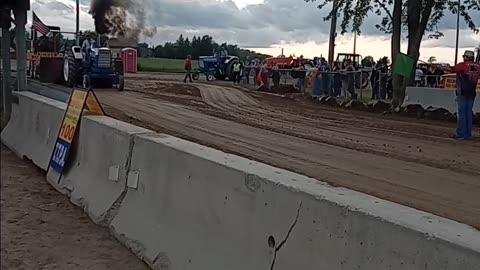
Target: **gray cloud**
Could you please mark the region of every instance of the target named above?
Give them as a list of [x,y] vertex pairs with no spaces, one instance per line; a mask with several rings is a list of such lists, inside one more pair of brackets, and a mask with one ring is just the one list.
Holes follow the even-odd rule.
[[[328,9],[321,10],[317,9],[318,2],[310,3],[303,0],[265,0],[264,4],[252,5],[242,9],[238,8],[232,0],[219,1],[215,0],[144,0],[144,6],[147,18],[147,25],[158,27],[158,34],[148,41],[155,44],[175,40],[181,34],[189,37],[207,34],[213,36],[219,43],[224,41],[237,44],[243,47],[254,47],[259,48],[268,47],[273,44],[288,43],[299,43],[314,42],[318,44],[322,44],[328,41],[329,22],[324,22],[323,18],[328,13]],[[66,14],[72,12],[75,0],[37,0],[33,0],[33,7],[45,12],[38,12],[42,17],[53,16],[62,16],[69,19],[73,14]],[[371,13],[366,19],[362,31],[363,36],[381,36],[384,35],[375,28],[375,24],[380,23],[381,17]],[[454,29],[456,21],[455,16],[446,15],[439,26],[440,30]],[[450,33],[440,40],[426,42],[426,46],[448,46],[452,44]],[[466,44],[471,44],[478,35],[465,39]],[[90,0],[81,0],[82,5],[88,5]],[[480,16],[472,16],[475,20],[480,20]],[[467,28],[463,22],[462,28]],[[67,4],[60,3],[59,1],[67,2]]]

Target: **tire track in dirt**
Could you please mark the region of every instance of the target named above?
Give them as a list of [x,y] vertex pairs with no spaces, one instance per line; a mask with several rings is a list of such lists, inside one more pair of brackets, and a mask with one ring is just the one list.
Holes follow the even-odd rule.
[[[353,126],[348,129],[336,122],[333,124],[328,121],[307,118],[286,112],[282,112],[268,106],[262,106],[243,91],[236,89],[216,86],[196,85],[199,89],[203,99],[208,105],[220,110],[232,120],[237,120],[242,123],[269,130],[306,139],[387,157],[394,157],[406,161],[422,163],[429,166],[457,171],[477,175],[480,170],[479,164],[474,162],[478,155],[479,148],[477,149],[454,142],[455,146],[461,149],[461,154],[452,153],[451,149],[445,148],[445,141],[439,142],[432,140],[427,141],[423,138],[413,137],[406,143],[404,132],[397,134],[392,134],[392,132],[379,129],[373,132],[367,128]],[[447,140],[448,144],[454,140]],[[221,118],[221,114],[215,114]]]
[[[419,162],[411,162],[396,158],[355,150],[326,143],[243,124],[223,118],[207,115],[199,109],[152,98],[151,96],[128,92],[121,93],[111,92],[97,93],[102,103],[108,106],[106,111],[124,120],[130,120],[124,114],[134,115],[137,120],[132,123],[164,132],[225,151],[306,175],[336,186],[342,186],[446,217],[480,228],[480,200],[478,196],[480,190],[479,175],[426,165]],[[222,105],[217,105],[225,109],[235,105]],[[455,148],[445,144],[449,151],[453,152]],[[404,144],[410,144],[409,140],[404,139]],[[265,118],[269,115],[260,114]],[[264,104],[259,103],[259,108]],[[240,98],[234,96],[228,98]],[[338,139],[334,137],[328,140]]]

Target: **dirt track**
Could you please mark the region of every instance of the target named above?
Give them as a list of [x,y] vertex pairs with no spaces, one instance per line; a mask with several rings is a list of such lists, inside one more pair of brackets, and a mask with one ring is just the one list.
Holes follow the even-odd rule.
[[146,270],[150,268],[139,259],[124,246],[118,242],[111,236],[106,228],[102,228],[93,223],[81,209],[71,204],[67,197],[57,192],[45,179],[45,173],[30,162],[21,160],[2,143],[1,151],[1,269],[18,270],[31,270],[35,269],[50,270],[56,269],[83,270],[127,269],[132,270]]
[[449,138],[454,129],[452,124],[447,123],[419,121],[407,118],[344,110],[312,104],[304,100],[295,101],[242,90],[238,87],[232,88],[226,84],[208,85],[199,83],[187,85],[170,81],[162,81],[149,77],[144,79],[130,78],[125,92],[97,92],[109,114],[138,125],[184,138],[206,145],[303,174],[334,185],[346,187],[456,220],[480,229],[480,141],[459,142]]

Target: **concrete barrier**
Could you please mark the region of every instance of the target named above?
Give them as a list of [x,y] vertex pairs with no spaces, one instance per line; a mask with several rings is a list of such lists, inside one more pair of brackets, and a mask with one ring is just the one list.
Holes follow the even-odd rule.
[[[446,109],[451,113],[457,113],[456,95],[454,90],[444,90],[436,88],[416,87],[407,87],[406,92],[406,96],[402,107],[405,107],[409,105],[421,105],[425,110],[429,107],[440,108]],[[474,105],[473,109],[474,113],[480,113],[480,102],[477,100]]]
[[64,112],[66,108],[66,104],[29,92],[14,92],[14,96],[18,97],[18,103],[12,104],[12,112],[11,119],[1,133],[1,139],[4,144],[15,152],[19,157],[31,159],[33,163],[45,171],[48,167],[49,159],[54,147],[54,146],[63,117]]
[[76,146],[69,163],[71,164],[61,177],[55,170],[48,170],[47,180],[60,191],[69,195],[73,203],[83,208],[86,213],[91,217],[94,222],[107,225],[115,210],[121,202],[126,192],[126,175],[129,170],[131,153],[133,146],[133,136],[137,134],[152,133],[151,131],[122,122],[108,117],[90,116],[83,116],[81,122]]
[[165,135],[136,135],[132,156],[129,189],[122,204],[110,226],[113,233],[154,269],[329,269],[477,269],[480,264],[480,232],[462,224],[356,192],[341,188],[334,188],[316,180]]
[[[114,235],[154,269],[197,269],[201,270],[222,269],[329,269],[428,269],[477,270],[480,263],[480,232],[465,225],[347,189],[333,187],[313,179],[166,135],[157,134],[105,117],[84,116],[81,123],[77,151],[72,153],[71,165],[60,179],[50,170],[48,177],[53,185],[70,196],[72,201],[83,208],[97,223],[108,226]],[[22,156],[33,157],[45,170],[58,131],[65,106],[31,93],[20,93],[16,112],[2,135],[2,141]]]

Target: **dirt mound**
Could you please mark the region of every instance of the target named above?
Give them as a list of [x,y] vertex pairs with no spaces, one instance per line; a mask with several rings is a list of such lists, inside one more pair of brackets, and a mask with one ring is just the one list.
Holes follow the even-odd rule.
[[185,84],[174,82],[145,81],[137,80],[129,81],[127,90],[136,92],[154,94],[169,94],[190,96],[197,97],[201,97],[199,89],[194,85],[183,83]]

